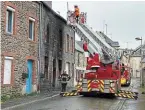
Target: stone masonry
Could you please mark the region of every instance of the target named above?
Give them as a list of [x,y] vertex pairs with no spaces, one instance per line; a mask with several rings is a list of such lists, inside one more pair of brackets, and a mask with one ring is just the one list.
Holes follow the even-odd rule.
[[[29,59],[33,60],[33,64],[32,83],[32,92],[37,91],[37,84],[36,86],[37,78],[37,64],[38,50],[38,46],[39,26],[39,3],[35,2],[27,1],[5,1],[1,3],[1,28],[2,33],[1,34],[1,51],[2,57],[1,55],[2,67],[1,69],[2,73],[1,77],[2,85],[2,90],[1,88],[2,95],[24,94],[25,94],[26,84],[26,80],[23,80],[22,78],[22,74],[23,72],[27,72],[27,60]],[[10,56],[14,58],[12,62],[12,69],[11,80],[11,84],[7,85],[3,84],[4,68],[4,57],[7,56],[11,57]],[[14,24],[13,29],[14,33],[12,34],[8,34],[6,31],[6,14],[7,6],[11,7],[15,10],[14,13]],[[33,17],[31,18],[35,19],[35,24],[34,41],[28,39],[29,35],[29,17]]]
[[[41,8],[42,12],[41,21],[42,21],[41,25],[42,29],[41,44],[41,76],[43,76],[43,78],[41,78],[41,83],[40,87],[43,88],[50,86],[52,86],[56,88],[60,87],[60,84],[58,80],[58,76],[65,70],[66,61],[70,63],[70,69],[74,63],[74,32],[70,26],[68,26],[66,20],[52,10],[48,5],[43,2],[40,3],[42,3],[42,7]],[[67,38],[67,34],[69,37],[69,44],[70,50],[68,53],[66,50]],[[69,73],[67,74],[71,74],[72,77],[73,75],[73,70],[69,70]],[[73,47],[73,53],[71,50]],[[68,85],[72,85],[73,81],[71,84]],[[73,41],[70,40],[72,39]]]

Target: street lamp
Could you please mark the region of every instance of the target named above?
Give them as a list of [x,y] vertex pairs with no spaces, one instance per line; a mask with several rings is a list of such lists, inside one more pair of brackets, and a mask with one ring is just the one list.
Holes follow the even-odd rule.
[[141,38],[139,37],[138,37],[134,39],[139,40],[141,41],[141,51],[140,49],[141,57],[141,77],[140,75],[141,86],[144,86],[144,82],[143,79],[144,81],[143,77],[144,78],[142,70],[142,36]]

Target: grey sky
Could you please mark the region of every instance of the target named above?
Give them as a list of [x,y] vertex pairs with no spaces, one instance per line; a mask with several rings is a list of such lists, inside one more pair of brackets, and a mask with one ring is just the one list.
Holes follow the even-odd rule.
[[[120,1],[122,2],[116,1],[118,2],[112,1],[96,1],[86,2],[80,1],[82,2],[73,1],[75,2],[69,2],[69,9],[73,10],[73,6],[76,4],[80,7],[80,11],[85,12],[87,12],[87,24],[95,30],[99,31],[103,31],[103,22],[105,19],[105,22],[108,26],[108,36],[112,37],[113,40],[119,41],[121,47],[125,48],[127,47],[127,43],[125,42],[128,42],[128,47],[131,48],[136,48],[140,43],[139,41],[135,41],[135,37],[139,37],[142,36],[145,41],[145,1],[140,2],[134,1]],[[56,2],[52,2],[52,6],[55,11],[59,11],[61,16],[62,15],[65,19],[66,18],[67,6],[67,2],[63,1],[54,1]]]

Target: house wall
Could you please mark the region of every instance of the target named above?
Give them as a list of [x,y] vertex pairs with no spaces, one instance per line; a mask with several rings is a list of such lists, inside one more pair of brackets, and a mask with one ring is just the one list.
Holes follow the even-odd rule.
[[[2,74],[1,78],[2,84],[2,90],[1,88],[2,95],[7,95],[22,94],[26,93],[26,80],[23,80],[22,77],[22,73],[27,72],[27,60],[29,59],[33,60],[33,65],[32,86],[32,92],[37,91],[37,83],[36,85],[37,79],[37,66],[38,48],[39,24],[39,5],[37,2],[23,1],[3,1],[5,2],[1,2],[1,56],[1,67]],[[4,57],[6,56],[13,57],[12,64],[11,84],[7,85],[3,84],[4,72]],[[14,9],[15,9],[14,15],[14,19],[13,34],[8,34],[6,31],[6,14],[7,6],[11,7]],[[31,17],[35,19],[35,27],[34,37],[35,35],[34,41],[30,40],[29,39],[29,17]]]
[[123,56],[122,57],[121,62],[125,64],[126,65],[128,65],[129,58],[126,56],[127,57]]
[[[75,34],[74,30],[70,27],[71,26],[65,25],[64,30],[64,37],[63,35],[64,39],[64,41],[63,45],[64,43],[63,48],[63,70],[66,70],[67,66],[67,63],[69,63],[69,71],[67,72],[71,77],[71,79],[68,84],[68,87],[70,87],[74,86],[73,82],[74,84],[74,75],[75,69],[74,71],[75,67],[75,58],[74,60],[75,56]],[[67,41],[67,36],[70,36],[68,38],[70,39],[68,40]],[[69,49],[69,51],[67,51],[67,46]],[[68,42],[69,40],[69,45],[68,46]]]
[[[70,69],[68,74],[73,77],[73,72],[72,68],[74,64],[74,52],[71,52],[71,36],[73,39],[73,47],[74,45],[74,32],[71,27],[67,25],[66,21],[61,18],[52,11],[54,10],[52,10],[44,5],[42,7],[42,37],[41,54],[41,73],[44,74],[48,74],[46,75],[45,75],[45,79],[47,79],[47,83],[52,83],[56,88],[61,86],[58,80],[58,76],[64,71],[66,67],[66,63],[69,63],[71,69]],[[69,41],[70,47],[69,45],[70,50],[68,53],[66,50],[66,43],[67,35],[69,35]],[[43,72],[45,71],[45,65],[46,61],[48,64],[48,65],[46,69],[49,71],[47,73]],[[62,38],[62,48],[60,48],[61,46],[60,47],[61,36]],[[47,61],[44,59],[47,55],[48,59]],[[60,66],[59,61],[63,62],[62,63]],[[60,29],[62,32],[62,34],[59,33]],[[61,71],[60,69],[61,67]]]
[[140,77],[140,64],[141,58],[139,57],[132,57],[134,56],[130,57],[130,62],[129,60],[130,66],[132,69],[133,70],[132,77]]
[[83,73],[86,68],[87,62],[87,60],[84,53],[77,50],[75,50],[75,72],[74,85],[76,85],[79,78],[80,78],[80,74]]

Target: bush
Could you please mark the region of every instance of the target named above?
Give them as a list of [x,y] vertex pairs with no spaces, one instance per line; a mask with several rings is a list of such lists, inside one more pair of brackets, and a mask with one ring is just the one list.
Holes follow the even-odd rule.
[[4,102],[8,100],[9,98],[10,100],[10,95],[5,95],[1,96],[1,101]]

